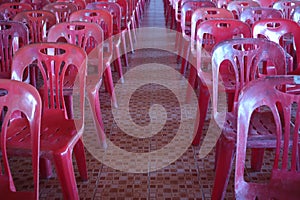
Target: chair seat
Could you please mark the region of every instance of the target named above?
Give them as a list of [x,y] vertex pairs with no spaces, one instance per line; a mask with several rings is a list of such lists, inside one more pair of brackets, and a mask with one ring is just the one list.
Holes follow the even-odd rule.
[[[82,135],[78,134],[76,125],[73,120],[69,120],[63,119],[59,117],[55,113],[55,117],[47,115],[42,119],[41,134],[40,138],[41,148],[41,154],[47,152],[51,152],[53,153],[58,152],[62,152],[70,147],[75,145],[75,141]],[[7,134],[8,138],[7,145],[10,150],[15,149],[19,149],[21,148],[25,150],[31,151],[31,140],[27,122],[24,118],[18,118],[11,122],[12,127],[20,127],[20,130],[14,130],[16,129],[11,130],[9,129]],[[28,153],[24,151],[25,152],[17,152],[21,155],[25,155]],[[18,132],[18,134],[15,133]]]
[[[274,122],[272,113],[269,111],[263,111],[259,110],[259,111],[254,112],[252,118],[250,126],[250,129],[248,141],[248,145],[254,148],[266,147],[266,143],[270,145],[270,148],[274,148],[276,144],[275,136],[271,133],[275,133],[276,131],[275,123]],[[236,116],[231,112],[226,114],[224,125],[222,132],[227,139],[231,140],[236,141],[237,134],[237,123],[236,125],[237,120]],[[256,141],[252,144],[251,141]]]

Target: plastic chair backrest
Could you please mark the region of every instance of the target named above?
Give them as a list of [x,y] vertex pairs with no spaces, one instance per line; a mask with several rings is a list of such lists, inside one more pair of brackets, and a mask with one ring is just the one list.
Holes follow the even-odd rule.
[[292,18],[291,19],[296,22],[300,25],[300,6],[297,6],[294,10],[292,14]]
[[232,1],[233,0],[217,0],[216,3],[217,3],[217,7],[219,8],[223,8],[227,9],[228,3]]
[[[269,40],[258,38],[238,38],[224,41],[216,45],[213,50],[212,57],[213,87],[213,110],[214,116],[217,115],[218,111],[219,92],[223,90],[232,95],[232,102],[228,102],[232,107],[231,111],[236,112],[236,105],[240,91],[244,87],[250,82],[267,74],[266,67],[272,67],[275,73],[272,75],[283,75],[287,74],[285,55],[285,50],[277,44]],[[234,74],[233,80],[225,80],[226,74],[220,74],[220,70],[224,62],[229,63],[226,67],[230,68],[229,72]],[[219,88],[223,79],[223,85],[226,85],[225,88]],[[227,73],[224,69],[221,71]],[[227,89],[229,85],[230,89]]]
[[[1,121],[1,135],[0,142],[1,140],[0,148],[2,164],[3,168],[1,169],[0,180],[0,191],[2,199],[32,199],[39,200],[39,172],[40,138],[41,115],[42,105],[40,96],[37,90],[30,85],[22,82],[5,79],[0,79],[0,104],[2,116]],[[30,131],[29,140],[31,140],[32,162],[33,187],[34,185],[33,191],[22,191],[16,190],[13,178],[13,174],[10,168],[8,158],[6,146],[8,139],[8,133],[13,131],[20,130],[20,127],[15,127],[12,119],[15,112],[21,112],[23,117],[27,119]]]
[[279,0],[253,0],[257,2],[258,2],[261,7],[266,8],[272,8],[273,5],[275,5],[273,4]]
[[121,23],[121,28],[125,27],[123,28],[125,28],[127,23],[129,19],[129,9],[128,4],[126,0],[118,0],[114,1],[121,7],[121,12],[122,16]]
[[15,15],[20,12],[28,10],[32,10],[33,9],[31,5],[26,3],[11,2],[9,3],[2,3],[0,7],[0,19],[3,20],[12,20]]
[[86,1],[84,0],[58,0],[55,2],[68,2],[72,3],[76,5],[78,10],[85,9],[86,5]]
[[74,22],[66,22],[57,24],[53,26],[49,29],[48,38],[48,42],[58,42],[62,38],[67,42],[71,44],[77,45],[85,50],[88,55],[92,51],[98,51],[97,56],[98,61],[99,59],[98,66],[98,73],[103,73],[103,63],[102,59],[103,55],[102,47],[104,39],[103,32],[101,28],[98,24],[90,22],[81,22],[78,21]]
[[[292,35],[293,39],[292,43],[294,43],[296,54],[297,61],[299,64],[300,56],[300,29],[299,25],[295,22],[291,20],[287,19],[264,19],[266,20],[261,20],[254,23],[252,30],[253,37],[256,38],[261,36],[266,37],[266,38],[279,44],[284,47],[284,40],[285,40],[284,36],[289,35]],[[289,48],[285,50],[289,53]],[[290,39],[290,36],[288,36],[287,40],[288,39]],[[297,64],[296,62],[293,64]]]
[[55,14],[57,23],[63,22],[67,22],[69,19],[69,15],[73,12],[77,11],[78,9],[76,5],[70,2],[56,2],[48,4],[43,7],[43,10],[46,10],[51,12]]
[[283,18],[287,19],[291,19],[291,16],[294,10],[297,6],[300,6],[300,2],[299,1],[291,0],[281,0],[276,2],[275,2],[273,6],[273,8],[274,8],[281,11],[283,14]]
[[216,7],[215,3],[209,0],[174,0],[175,14],[175,19],[177,22],[181,22],[181,10],[183,5],[187,2],[201,2],[199,3],[203,5],[200,7]]
[[23,46],[28,44],[29,38],[29,32],[27,28],[23,23],[11,21],[0,21],[0,78],[8,78],[8,80],[11,76],[11,66],[13,57],[16,51]]
[[19,2],[26,3],[27,3],[31,5],[34,10],[40,10],[46,5],[52,2],[49,0],[22,0]]
[[39,81],[39,90],[44,91],[43,94],[43,116],[51,115],[63,119],[67,119],[67,113],[66,104],[64,96],[65,89],[77,88],[72,90],[74,96],[80,95],[76,99],[79,103],[78,107],[81,112],[77,117],[80,119],[77,121],[83,125],[83,115],[84,97],[85,82],[87,61],[87,56],[83,49],[74,45],[66,43],[35,43],[27,45],[22,48],[15,54],[12,65],[12,79],[21,81],[23,80],[24,72],[28,67],[37,67],[41,75],[41,79]]
[[103,31],[104,35],[104,40],[108,42],[109,46],[109,50],[108,51],[112,52],[113,46],[112,36],[113,34],[113,18],[111,14],[108,11],[104,10],[91,10],[86,9],[82,10],[79,10],[75,12],[73,12],[70,16],[70,22],[75,21],[80,21],[93,22],[99,24]]
[[242,10],[244,10],[249,7],[260,7],[259,3],[256,2],[251,0],[238,0],[236,1],[232,1],[228,3],[227,8],[227,9],[233,13],[236,19],[239,19],[240,14],[244,11]]
[[91,3],[87,4],[86,9],[96,10],[100,9],[101,11],[102,9],[108,11],[113,17],[113,34],[119,34],[121,31],[121,25],[122,13],[121,8],[119,5],[119,4],[112,2],[93,2],[95,3]]
[[[299,94],[292,94],[283,92],[280,88],[285,85],[291,85],[299,87],[299,76],[278,76],[274,77],[266,77],[252,82],[242,90],[239,100],[238,106],[237,125],[237,135],[235,177],[235,193],[237,199],[287,199],[294,200],[299,199],[300,193],[299,189],[300,185],[300,175],[297,169],[297,165],[299,157],[299,127],[300,123],[299,114],[299,108],[300,98]],[[273,160],[273,165],[270,178],[264,181],[256,182],[244,179],[247,140],[248,136],[251,116],[256,110],[262,106],[267,107],[272,112],[276,129],[276,149],[271,160]],[[285,108],[283,110],[278,108]]]
[[245,23],[238,20],[232,19],[215,19],[211,20],[208,20],[201,23],[197,31],[196,42],[197,40],[197,48],[204,48],[207,52],[211,52],[215,45],[225,40],[233,39],[235,37],[251,38],[251,30],[249,26]]
[[184,3],[181,8],[181,27],[182,33],[184,38],[189,38],[191,34],[191,20],[193,12],[199,8],[207,7],[212,8],[217,6],[212,2],[210,1],[188,1]]
[[262,19],[270,19],[270,18],[274,19],[278,18],[282,18],[282,14],[280,11],[273,8],[263,7],[249,7],[251,8],[246,8],[240,15],[239,19],[244,22],[245,22],[250,25],[251,28],[254,23],[254,22],[258,21]]
[[192,37],[191,44],[191,50],[193,54],[196,54],[196,37],[198,29],[200,23],[207,20],[218,19],[234,19],[234,17],[232,13],[226,9],[224,8],[215,8],[209,7],[211,8],[199,8],[193,12],[195,13],[192,14],[191,27],[191,39]]
[[29,30],[29,35],[30,43],[35,43],[42,42],[46,41],[48,28],[49,29],[52,25],[56,24],[56,18],[54,14],[48,11],[42,10],[34,10],[30,11],[25,11],[17,14],[13,19],[15,21],[21,22],[27,25],[27,26]]

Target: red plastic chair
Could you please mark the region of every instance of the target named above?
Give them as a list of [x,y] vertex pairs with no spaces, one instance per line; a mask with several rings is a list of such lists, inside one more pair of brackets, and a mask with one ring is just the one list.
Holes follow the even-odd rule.
[[[133,40],[132,34],[134,34],[134,31],[131,30],[131,24],[132,22],[130,20],[128,4],[126,0],[116,0],[116,3],[120,5],[122,13],[121,25],[122,37],[124,37],[128,36],[130,50],[133,54],[134,51]],[[128,66],[128,62],[127,60],[126,66]]]
[[113,39],[112,34],[113,28],[112,17],[110,13],[108,11],[104,10],[78,10],[70,15],[70,21],[80,21],[93,22],[99,24],[103,30],[105,42],[104,46],[103,55],[103,61],[106,69],[105,72],[106,76],[105,77],[105,81],[106,87],[111,96],[113,105],[117,108],[117,102],[116,97],[114,92],[113,83],[111,72],[111,68],[110,66],[113,59]]
[[254,22],[264,19],[278,19],[282,18],[282,14],[280,11],[273,8],[263,7],[249,7],[251,8],[246,8],[240,15],[239,19],[242,21],[247,23],[251,27],[253,26]]
[[239,0],[237,1],[232,1],[228,3],[227,8],[230,11],[234,14],[235,18],[235,19],[239,19],[240,14],[247,8],[252,7],[260,7],[259,3],[255,2],[257,1],[247,0]]
[[[188,25],[190,30],[190,26],[191,16],[194,10],[201,7],[216,7],[215,3],[211,1],[205,0],[194,0],[196,1],[190,0],[178,0],[180,1],[175,1],[175,18],[177,31],[176,33],[176,37],[175,48],[177,48],[178,52],[177,62],[180,58],[180,55],[185,55],[183,54],[187,51],[182,50],[183,45],[184,47],[184,42],[182,36],[183,32],[182,27],[187,28],[186,25]],[[185,12],[182,20],[182,12]],[[186,63],[184,59],[183,58],[183,62]]]
[[297,6],[294,10],[292,14],[292,18],[291,19],[296,22],[300,25],[300,6]]
[[[189,54],[192,53],[192,59],[194,59],[196,53],[195,48],[195,40],[197,33],[198,25],[202,22],[206,20],[215,19],[233,19],[233,16],[231,12],[227,10],[222,8],[208,7],[200,7],[202,8],[198,8],[193,12],[190,24],[191,24],[190,33],[190,37],[193,38],[189,43],[185,43],[184,49],[186,48],[187,50],[183,50],[188,54],[184,55],[187,58],[191,58]],[[183,75],[188,65],[187,61],[186,63],[182,63],[181,70],[181,72]],[[191,66],[190,77],[194,73],[195,75],[195,70]]]
[[210,68],[211,64],[211,59],[212,50],[214,46],[223,41],[231,39],[235,37],[251,38],[251,30],[247,24],[238,20],[232,19],[217,19],[215,20],[208,20],[201,23],[197,31],[196,41],[197,45],[197,49],[196,58],[197,62],[196,67],[196,72],[197,73],[193,72],[193,76],[190,77],[190,82],[194,81],[197,77],[199,88],[199,107],[200,111],[198,130],[195,136],[192,145],[198,145],[202,136],[202,131],[206,117],[210,99],[210,91],[212,87],[212,73]]
[[[121,33],[121,25],[122,13],[121,8],[118,3],[110,2],[94,2],[96,3],[91,3],[86,6],[86,9],[96,10],[101,9],[107,10],[113,17],[113,33],[114,37],[113,42],[114,40],[115,59],[116,59],[114,63],[118,69],[121,81],[123,83],[121,56],[123,57],[125,65],[128,66],[128,62],[126,48],[126,44],[125,35]],[[122,54],[121,51],[121,44],[123,48]]]
[[27,28],[23,23],[10,21],[0,21],[0,78],[10,79],[11,75],[11,65],[13,57],[16,51],[23,46],[28,44],[29,38],[29,32]]
[[283,14],[283,18],[287,19],[291,19],[291,16],[294,10],[297,6],[300,6],[300,2],[299,1],[291,0],[282,0],[275,2],[273,6],[274,9],[280,10]]
[[181,27],[179,31],[181,31],[182,35],[182,40],[180,37],[179,40],[178,51],[178,55],[181,55],[182,59],[182,63],[180,72],[182,73],[180,74],[184,74],[187,66],[187,58],[189,57],[189,53],[190,49],[189,50],[191,39],[191,20],[193,12],[199,8],[209,7],[210,8],[216,7],[214,3],[210,1],[188,1],[182,0],[181,3],[180,20],[180,25]]
[[279,1],[277,0],[256,0],[254,1],[258,2],[261,7],[266,8],[272,8],[272,6],[273,6],[275,2]]
[[68,2],[72,3],[76,5],[78,10],[80,10],[85,9],[86,5],[86,1],[84,0],[57,0],[57,2]]
[[[41,147],[40,145],[41,157],[40,164],[42,173],[49,169],[49,160],[53,160],[61,185],[64,199],[79,199],[74,172],[72,160],[72,154],[73,150],[76,159],[79,172],[82,179],[87,180],[87,172],[84,147],[82,139],[84,124],[84,97],[87,57],[85,52],[77,46],[65,43],[35,43],[23,47],[14,55],[12,66],[12,79],[22,81],[24,76],[24,71],[29,67],[37,67],[41,75],[40,83],[38,88],[42,97],[43,109],[40,139],[41,137]],[[30,141],[26,140],[27,134],[27,129],[16,137],[12,137],[9,148],[17,147],[19,151],[30,148]],[[72,119],[68,118],[67,107],[68,102],[65,101],[65,97],[68,93],[76,100],[72,108],[75,107],[78,111]]]
[[73,3],[69,2],[56,2],[48,4],[43,7],[43,10],[46,10],[51,12],[55,14],[57,23],[63,22],[67,22],[71,13],[76,11],[78,10],[77,6]]
[[0,19],[3,20],[12,20],[15,15],[20,12],[24,11],[31,10],[33,9],[31,5],[26,3],[11,2],[9,3],[2,3],[0,7]]
[[218,8],[222,8],[227,9],[228,3],[232,1],[233,0],[216,0],[217,6]]
[[52,0],[22,0],[19,2],[26,3],[27,3],[31,5],[34,10],[40,10],[46,5],[54,1]]
[[54,14],[48,11],[42,10],[34,10],[30,11],[26,11],[18,13],[13,19],[13,21],[17,21],[26,24],[29,29],[29,33],[30,35],[29,37],[30,41],[28,42],[32,43],[45,42],[47,39],[47,32],[50,27],[55,24],[56,24],[56,18]]
[[[212,195],[212,199],[220,199],[224,198],[225,193],[231,172],[235,151],[237,134],[236,133],[236,111],[238,99],[241,89],[247,85],[251,81],[269,74],[268,68],[272,68],[272,75],[284,75],[287,73],[284,50],[277,44],[269,40],[256,38],[242,38],[240,39],[233,39],[220,43],[214,48],[212,58],[213,86],[213,111],[214,121],[219,125],[221,133],[216,146],[216,160],[215,164],[216,168],[215,179]],[[254,118],[252,126],[251,142],[247,147],[252,149],[252,168],[256,170],[261,169],[264,148],[273,148],[272,144],[266,143],[264,139],[268,138],[274,133],[274,127],[270,118],[270,112],[262,110],[258,110],[256,115],[252,117]],[[223,107],[220,111],[220,105],[224,106],[224,102],[220,101],[224,95],[227,95],[227,105],[231,105],[232,109]],[[234,73],[234,78],[223,69],[223,62],[228,63],[229,71]],[[259,134],[267,131],[267,135]],[[255,94],[252,99],[255,99]]]
[[264,37],[281,45],[286,51],[288,53],[294,58],[293,63],[292,63],[288,65],[293,65],[295,66],[290,66],[289,72],[295,74],[299,74],[300,72],[300,50],[300,29],[299,25],[295,22],[291,20],[285,19],[264,19],[266,20],[261,20],[257,22],[253,25],[253,30],[252,30],[254,39],[255,38],[260,37]]
[[[103,64],[103,47],[102,47],[104,39],[103,32],[99,25],[95,23],[87,22],[65,22],[54,25],[50,28],[48,36],[48,42],[55,42],[59,41],[63,39],[69,43],[79,46],[85,50],[89,57],[88,64],[89,68],[95,68],[95,64],[97,69],[93,69],[93,74],[88,74],[87,79],[87,91],[89,100],[95,123],[99,137],[103,143],[104,147],[106,146],[106,136],[105,136],[100,107],[99,94],[99,89],[102,84],[102,80],[104,71]],[[106,73],[105,75],[108,76],[112,74]],[[96,54],[96,58],[92,57]],[[109,69],[104,70],[109,72]]]
[[[236,154],[235,177],[235,193],[237,199],[284,199],[297,200],[300,196],[300,176],[298,168],[299,152],[299,108],[300,98],[299,94],[293,94],[284,92],[280,88],[287,86],[294,86],[299,87],[299,76],[281,76],[279,77],[268,77],[252,82],[242,90],[238,105],[237,124],[237,136]],[[276,130],[273,135],[273,140],[268,139],[263,142],[272,144],[275,148],[273,159],[273,164],[270,179],[258,182],[253,182],[251,178],[248,182],[244,179],[246,154],[246,148],[253,142],[250,142],[252,127],[251,116],[255,114],[257,109],[267,106],[272,114],[273,123]],[[260,134],[270,135],[266,131]],[[280,108],[285,108],[283,113]],[[295,112],[295,107],[298,110]]]
[[[0,79],[0,104],[2,109],[1,112],[6,114],[1,118],[1,143],[0,147],[2,168],[0,176],[0,187],[1,199],[32,199],[39,200],[39,166],[40,144],[40,135],[41,115],[42,105],[40,96],[36,89],[30,85],[22,82],[2,79]],[[13,173],[10,168],[8,158],[8,147],[11,151],[11,136],[20,133],[24,132],[24,128],[28,134],[25,140],[29,143],[27,150],[31,153],[32,159],[33,191],[20,191],[15,189]],[[21,118],[14,118],[14,112],[21,112],[24,116]]]
[[196,39],[197,31],[201,22],[208,20],[219,19],[223,19],[225,20],[230,19],[234,19],[234,17],[232,13],[226,9],[222,8],[215,8],[209,7],[211,8],[199,8],[193,12],[195,13],[192,14],[191,25],[191,38],[193,38],[193,40],[191,40],[191,53],[194,55],[196,55]]

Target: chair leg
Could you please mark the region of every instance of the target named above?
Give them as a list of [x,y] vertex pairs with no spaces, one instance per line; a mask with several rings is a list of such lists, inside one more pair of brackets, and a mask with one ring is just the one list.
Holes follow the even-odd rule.
[[187,87],[186,98],[186,102],[190,102],[192,94],[193,94],[193,89],[196,89],[196,83],[197,75],[197,71],[193,65],[190,69],[190,71],[188,79],[189,86]]
[[76,160],[78,168],[81,178],[83,181],[87,181],[88,180],[87,169],[86,162],[86,158],[85,154],[84,145],[82,141],[80,138],[74,147],[74,153]]
[[130,29],[130,24],[131,22],[127,24],[127,30],[129,42],[131,50],[131,53],[134,53],[134,49],[133,42],[132,34],[133,30]]
[[130,22],[131,26],[131,30],[130,28],[131,32],[132,30],[134,42],[137,43],[137,32],[136,34],[137,31],[136,26],[137,28],[136,21],[134,15],[131,17],[131,24]]
[[235,142],[233,141],[228,141],[222,134],[217,143],[217,147],[215,164],[216,168],[214,184],[212,194],[212,199],[224,199],[225,194],[232,168],[234,156],[235,154]]
[[180,61],[180,59],[183,60],[182,58],[183,52],[182,48],[183,42],[182,34],[178,33],[176,33],[176,35],[178,34],[178,39],[175,40],[179,40],[176,42],[178,43],[176,47],[177,49],[177,56],[176,61],[179,65]]
[[66,150],[68,151],[62,153],[56,154],[53,155],[55,165],[57,174],[60,180],[61,185],[64,198],[65,199],[79,200],[78,192],[76,182],[73,166],[72,161],[72,153],[71,149]]
[[121,83],[124,83],[124,79],[122,70],[121,57],[120,50],[119,46],[115,46],[115,49],[114,47],[116,56],[115,64],[117,68],[117,70],[120,80]]
[[113,106],[116,108],[118,107],[117,102],[116,96],[114,90],[112,75],[110,65],[108,64],[107,63],[106,68],[104,72],[105,77],[105,81],[104,81],[108,92],[109,92]]
[[39,163],[40,161],[40,174],[41,178],[47,179],[51,177],[52,175],[52,170],[51,161],[49,159],[42,157],[41,156]]
[[261,148],[254,148],[252,149],[251,150],[251,168],[256,171],[260,171],[262,167],[264,154],[265,149]]
[[100,102],[99,97],[99,88],[95,87],[97,88],[88,88],[87,94],[88,92],[88,97],[89,101],[93,116],[94,121],[96,128],[99,141],[100,144],[101,142],[104,149],[106,149],[107,148],[106,137],[104,130],[104,125],[102,119]]
[[73,99],[71,95],[67,95],[69,96],[64,96],[64,98],[67,114],[69,119],[72,119],[74,115],[73,112]]
[[127,53],[126,38],[126,32],[128,31],[124,30],[126,31],[122,31],[121,38],[122,36],[122,48],[123,46],[122,58],[124,61],[125,66],[128,67],[128,58]]
[[181,66],[180,72],[183,76],[184,75],[187,69],[189,58],[189,53],[190,49],[189,42],[183,39],[183,54]]
[[199,120],[198,130],[194,139],[192,143],[192,145],[199,145],[202,134],[203,128],[207,113],[209,103],[210,99],[210,94],[208,89],[207,86],[203,85],[204,84],[200,82],[202,81],[199,81],[200,83],[199,89],[200,87],[199,95],[198,100],[199,98],[199,111],[200,115]]

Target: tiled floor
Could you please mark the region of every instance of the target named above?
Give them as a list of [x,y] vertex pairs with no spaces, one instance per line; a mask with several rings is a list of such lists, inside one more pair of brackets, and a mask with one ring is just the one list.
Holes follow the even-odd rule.
[[[180,121],[184,114],[180,108],[181,102],[176,97],[172,90],[166,86],[155,83],[149,83],[139,87],[131,94],[129,102],[129,113],[135,123],[140,126],[145,126],[149,124],[151,119],[149,113],[149,107],[155,103],[164,106],[166,115],[166,122],[162,129],[151,137],[139,138],[124,132],[117,124],[113,114],[108,94],[102,88],[100,94],[102,112],[106,135],[111,144],[130,154],[119,154],[115,156],[111,162],[115,167],[110,167],[99,160],[99,156],[96,160],[95,148],[92,153],[86,151],[89,180],[86,183],[81,181],[75,164],[75,169],[79,194],[81,199],[210,199],[214,176],[214,149],[205,158],[201,159],[198,157],[199,147],[189,146],[178,159],[173,157],[174,162],[161,169],[154,170],[157,160],[147,163],[150,170],[137,173],[136,169],[145,167],[138,164],[140,161],[127,155],[147,155],[151,152],[163,148],[175,138],[176,132],[180,127]],[[169,66],[178,71],[179,66],[176,62],[176,53],[174,53],[174,33],[167,31],[167,37],[158,36],[160,31],[164,32],[167,30],[161,29],[144,29],[139,31],[138,38],[137,48],[134,54],[129,54],[129,60],[130,66],[124,69],[124,74],[137,66],[142,66],[153,63]],[[165,28],[164,24],[163,5],[162,0],[150,0],[150,4],[146,8],[140,27],[156,27]],[[53,177],[47,180],[40,180],[40,199],[62,199],[61,191],[58,179],[54,173]],[[26,158],[11,160],[12,164],[16,170],[18,188],[31,188],[27,184],[28,177],[26,175],[26,163],[30,162]],[[88,139],[88,135],[95,132],[91,119],[91,115],[87,111],[87,119],[85,133]],[[233,199],[233,177],[231,177],[226,195],[226,199]],[[108,158],[110,154],[99,147],[99,155]],[[166,158],[174,156],[171,151],[161,156]],[[140,74],[140,80],[151,75],[147,74]],[[133,172],[120,171],[113,168],[123,168]],[[125,74],[125,84],[129,82],[135,84],[132,80],[127,79]],[[118,86],[116,73],[114,74],[115,82]],[[127,94],[121,94],[120,98],[122,99]],[[154,43],[151,37],[156,38]],[[209,122],[204,126],[207,128]],[[162,73],[158,72],[157,77]],[[112,151],[111,154],[118,154]]]

